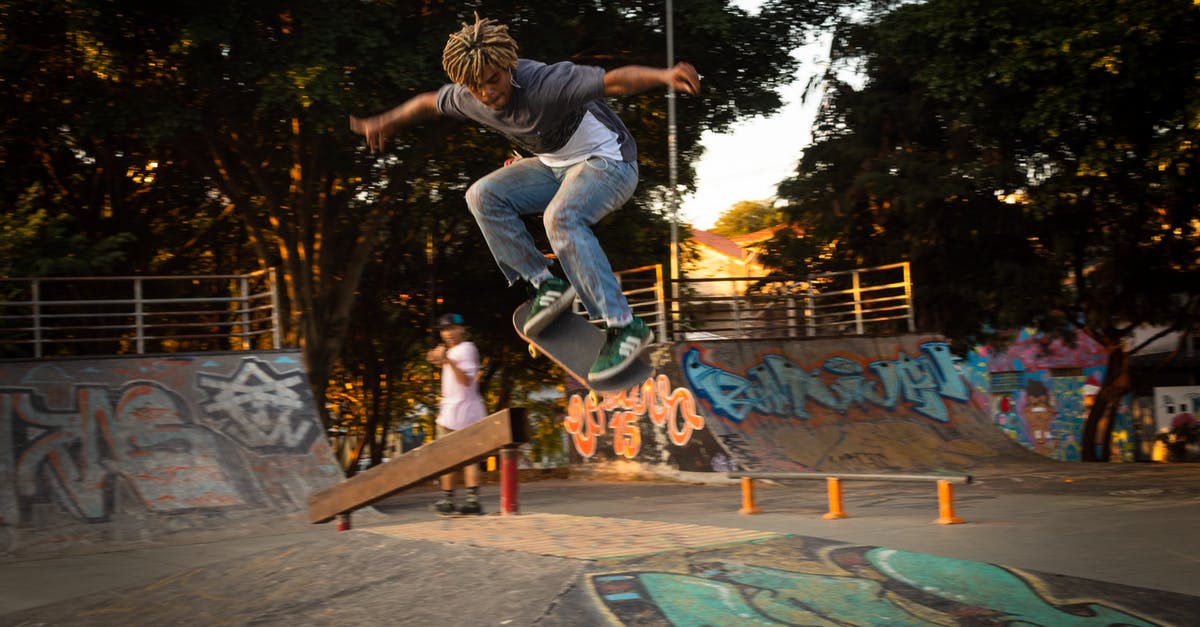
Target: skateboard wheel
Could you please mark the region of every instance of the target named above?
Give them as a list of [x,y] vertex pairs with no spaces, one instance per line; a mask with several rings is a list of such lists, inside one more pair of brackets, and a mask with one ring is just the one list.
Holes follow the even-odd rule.
[[535,359],[539,357],[539,352],[536,346],[532,344],[528,344],[528,351],[531,357],[535,358]]

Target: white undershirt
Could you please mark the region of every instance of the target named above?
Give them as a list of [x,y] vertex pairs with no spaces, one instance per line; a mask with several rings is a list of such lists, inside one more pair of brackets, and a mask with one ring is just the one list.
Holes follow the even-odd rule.
[[617,134],[606,127],[589,111],[584,114],[576,131],[564,146],[557,151],[536,155],[548,167],[566,167],[583,161],[594,155],[620,161],[622,158]]

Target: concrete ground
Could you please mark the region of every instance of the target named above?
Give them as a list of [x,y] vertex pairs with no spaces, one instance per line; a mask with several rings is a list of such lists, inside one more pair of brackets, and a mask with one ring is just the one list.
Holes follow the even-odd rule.
[[981,471],[974,484],[957,488],[955,507],[964,524],[937,525],[938,505],[933,484],[844,482],[845,519],[827,521],[824,483],[812,481],[758,486],[759,515],[737,514],[742,501],[738,485],[552,479],[521,484],[518,516],[499,516],[497,486],[484,487],[485,517],[437,520],[428,508],[437,493],[430,488],[405,491],[353,516],[353,531],[283,520],[275,533],[72,556],[0,562],[0,625],[287,624],[589,625],[594,624],[812,624],[837,620],[845,624],[1200,624],[1200,465],[1063,465]]

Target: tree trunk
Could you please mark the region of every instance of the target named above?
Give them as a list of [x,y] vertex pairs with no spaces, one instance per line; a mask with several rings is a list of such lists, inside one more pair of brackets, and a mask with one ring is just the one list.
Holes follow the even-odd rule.
[[1104,381],[1095,398],[1084,425],[1081,444],[1083,461],[1093,461],[1108,462],[1111,456],[1111,437],[1118,407],[1121,399],[1131,388],[1129,373],[1129,357],[1121,343],[1108,347],[1109,357]]

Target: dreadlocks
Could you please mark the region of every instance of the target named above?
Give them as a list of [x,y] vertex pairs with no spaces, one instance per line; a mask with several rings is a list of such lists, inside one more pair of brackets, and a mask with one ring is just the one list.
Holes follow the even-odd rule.
[[517,65],[517,44],[508,33],[508,27],[494,20],[479,17],[475,12],[475,25],[464,24],[461,30],[450,35],[443,52],[443,67],[451,81],[469,87],[476,87],[481,82],[484,71],[489,66],[505,69],[515,69]]

